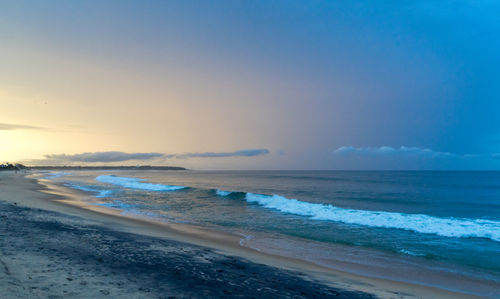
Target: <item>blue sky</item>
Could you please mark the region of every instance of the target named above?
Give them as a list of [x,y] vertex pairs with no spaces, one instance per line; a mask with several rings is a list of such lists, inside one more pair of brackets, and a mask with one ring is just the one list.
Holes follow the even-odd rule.
[[[277,169],[499,169],[500,163],[500,117],[500,3],[491,1],[16,1],[0,3],[0,38],[5,46],[0,51],[0,63],[5,66],[0,71],[0,104],[13,112],[3,121],[0,130],[6,140],[18,140],[19,148],[1,148],[6,156],[15,159],[45,159],[49,156],[117,152],[136,154],[158,153],[164,155],[156,163],[185,165],[194,168]],[[266,150],[258,155],[227,155],[240,151]],[[36,152],[27,139],[42,145]],[[381,154],[379,149],[384,146],[395,150]],[[341,147],[359,149],[340,153]],[[51,129],[35,131],[23,126]],[[429,151],[452,155],[429,155]],[[416,148],[411,153],[400,148]],[[71,146],[64,141],[75,138]]]

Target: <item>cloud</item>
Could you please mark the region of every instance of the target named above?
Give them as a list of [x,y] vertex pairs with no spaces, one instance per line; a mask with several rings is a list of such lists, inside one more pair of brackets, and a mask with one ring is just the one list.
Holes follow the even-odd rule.
[[337,155],[348,155],[371,156],[412,156],[416,157],[439,158],[492,158],[496,159],[500,158],[500,153],[472,154],[461,154],[448,152],[436,151],[431,149],[425,148],[402,146],[398,148],[389,146],[373,147],[364,147],[342,146],[335,150],[333,153]]
[[240,157],[250,157],[268,154],[270,150],[264,149],[247,149],[231,152],[212,152],[194,153],[172,154],[167,154],[154,152],[148,153],[127,153],[119,151],[93,152],[89,152],[78,154],[53,154],[45,155],[43,160],[29,160],[30,163],[41,164],[53,163],[54,164],[87,163],[105,163],[131,161],[135,160],[140,161],[150,160],[159,158],[168,159],[209,158]]
[[0,123],[0,130],[47,130],[46,128],[33,126],[28,125],[12,124],[4,123]]
[[82,162],[86,163],[105,162],[120,162],[134,160],[147,160],[164,157],[165,155],[161,153],[128,153],[117,151],[109,151],[105,152],[90,152],[79,154],[68,155],[64,154],[59,154],[45,155],[45,159],[61,162]]
[[392,146],[370,147],[364,147],[342,146],[335,150],[333,154],[344,155],[353,155],[380,156],[385,155],[389,156],[398,155],[417,156],[436,157],[455,157],[460,155],[447,152],[435,151],[431,149],[423,148],[402,146],[398,148],[390,147]]
[[241,150],[230,152],[213,152],[193,153],[175,154],[165,155],[166,158],[175,158],[179,159],[196,158],[211,158],[234,157],[250,157],[264,155],[268,154],[270,150],[264,149],[244,149],[246,150]]

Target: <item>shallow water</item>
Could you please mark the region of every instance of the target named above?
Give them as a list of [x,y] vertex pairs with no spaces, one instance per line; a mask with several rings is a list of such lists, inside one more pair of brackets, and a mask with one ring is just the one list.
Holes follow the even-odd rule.
[[500,286],[500,172],[389,172],[289,171],[151,171],[144,172],[123,171],[74,171],[67,173],[54,173],[42,175],[47,179],[59,182],[92,195],[91,203],[119,209],[125,214],[152,218],[159,221],[170,221],[195,224],[242,234],[241,244],[263,251],[300,258],[320,264],[345,267],[362,273],[477,293],[494,296],[495,288]]

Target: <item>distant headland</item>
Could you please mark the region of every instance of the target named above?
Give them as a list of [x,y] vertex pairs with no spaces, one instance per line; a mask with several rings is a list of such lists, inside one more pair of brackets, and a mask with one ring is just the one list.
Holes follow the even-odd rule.
[[2,163],[4,164],[0,164],[0,170],[189,170],[183,167],[171,166],[152,166],[148,165],[130,166],[105,166],[107,165],[99,166],[26,166],[21,164]]

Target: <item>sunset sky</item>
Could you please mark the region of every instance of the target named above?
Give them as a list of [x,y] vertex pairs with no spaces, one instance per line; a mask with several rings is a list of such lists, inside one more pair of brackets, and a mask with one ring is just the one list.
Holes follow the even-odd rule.
[[33,165],[103,165],[175,165],[198,169],[500,169],[500,1],[117,1],[0,1],[0,161],[17,161]]

